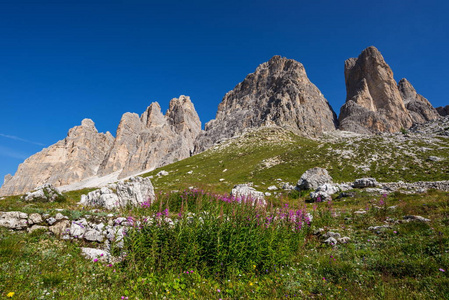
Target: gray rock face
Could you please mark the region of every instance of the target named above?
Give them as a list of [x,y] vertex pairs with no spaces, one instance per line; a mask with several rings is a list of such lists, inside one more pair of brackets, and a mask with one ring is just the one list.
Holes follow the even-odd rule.
[[421,124],[415,124],[411,127],[409,131],[412,133],[415,133],[423,135],[429,135],[427,136],[434,135],[449,136],[449,115],[447,116],[443,116],[438,119]]
[[[442,107],[444,106],[438,107],[436,108],[437,112],[442,116],[448,116],[449,114],[449,105],[445,105],[447,106]],[[5,176],[5,180],[6,182],[6,178]]]
[[195,154],[203,151],[220,141],[240,134],[244,129],[275,125],[288,128],[300,134],[308,136],[318,136],[324,131],[331,131],[336,129],[337,120],[334,112],[327,101],[315,85],[310,82],[302,64],[294,60],[283,58],[279,56],[275,56],[267,62],[260,65],[255,72],[249,75],[231,91],[226,94],[219,105],[216,117],[205,125],[205,131],[201,132],[195,143]]
[[136,177],[132,177],[126,182],[117,182],[117,193],[119,200],[121,206],[131,205],[136,206],[148,201],[150,203],[154,201],[155,197],[154,188],[149,178]]
[[338,186],[331,184],[327,183],[318,187],[315,191],[310,193],[310,196],[312,200],[317,201],[327,201],[332,200],[331,194],[332,195],[339,192],[340,192],[340,188]]
[[341,108],[339,118],[340,124],[339,129],[361,133],[396,132],[403,128],[408,128],[412,125],[413,121],[404,103],[396,83],[393,77],[393,73],[381,54],[375,47],[368,47],[360,54],[358,58],[351,58],[345,61],[345,80],[347,93],[346,102]]
[[414,88],[407,79],[404,78],[399,81],[398,86],[399,91],[405,105],[411,116],[413,123],[422,123],[433,120],[438,119],[440,116],[438,112],[431,104],[428,100],[421,95],[417,94],[416,90]]
[[325,184],[329,184],[333,183],[332,177],[329,175],[327,170],[322,168],[316,167],[306,171],[301,177],[297,184],[297,189],[302,190],[308,190],[312,189],[314,190],[321,186]]
[[240,185],[235,185],[231,192],[231,196],[235,198],[240,198],[243,200],[250,200],[262,205],[266,205],[266,202],[264,198],[264,193],[256,190],[252,187],[246,184],[238,184]]
[[117,195],[110,189],[104,186],[103,188],[89,192],[87,195],[81,195],[81,200],[79,204],[83,205],[96,206],[103,207],[107,209],[112,209],[119,206],[119,200]]
[[11,211],[13,212],[0,212],[0,225],[1,227],[5,227],[11,229],[20,230],[28,227],[28,215],[25,213],[20,212],[16,211]]
[[374,178],[359,178],[361,179],[356,179],[353,184],[354,187],[357,188],[375,187],[378,186],[378,183],[376,179]]
[[53,185],[49,184],[44,184],[44,185],[37,187],[34,192],[29,192],[21,198],[26,201],[38,201],[53,202],[59,199],[63,198],[63,196]]
[[84,205],[103,207],[107,209],[113,209],[119,207],[123,207],[128,205],[135,206],[139,205],[147,201],[152,202],[155,198],[154,188],[149,178],[135,177],[131,177],[127,182],[119,181],[116,186],[116,194],[111,189],[104,187],[100,189],[89,192],[87,195],[82,195],[81,200],[79,204]]
[[110,258],[110,253],[104,250],[92,248],[84,247],[82,247],[81,250],[81,254],[88,259],[92,260],[93,261],[96,259],[103,262],[108,262]]
[[19,167],[14,177],[6,176],[4,185],[0,188],[0,196],[22,194],[46,183],[52,184],[56,187],[75,183],[94,176],[103,176],[118,171],[120,172],[119,179],[143,171],[159,167],[190,156],[194,148],[194,141],[201,130],[201,122],[189,97],[181,96],[171,100],[169,108],[164,116],[158,103],[152,103],[141,116],[131,113],[125,113],[122,118],[117,130],[117,136],[115,140],[110,133],[98,133],[92,120],[87,119],[83,120],[81,126],[77,126],[69,130],[68,136],[63,140],[47,148],[25,160]]
[[0,189],[0,196],[22,194],[48,182],[55,186],[59,186],[77,182],[89,177],[96,175],[99,166],[103,160],[113,141],[112,135],[108,132],[104,134],[97,131],[92,120],[88,119],[84,119],[81,125],[70,129],[66,138],[30,157],[23,162],[19,167],[15,175],[4,184]]
[[5,175],[4,180],[4,184],[6,184],[14,177],[10,174],[6,174],[8,175]]
[[119,179],[140,171],[156,168],[190,156],[193,151],[195,139],[201,130],[201,123],[193,104],[188,96],[182,96],[171,100],[169,108],[164,116],[158,103],[152,103],[140,117],[136,114],[128,113],[124,114],[117,130],[116,138],[112,147],[101,164],[98,174],[102,175],[106,175],[122,169]]

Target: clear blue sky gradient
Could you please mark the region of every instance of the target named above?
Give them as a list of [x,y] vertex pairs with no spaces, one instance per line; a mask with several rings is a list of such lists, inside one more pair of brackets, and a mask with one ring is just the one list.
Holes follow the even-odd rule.
[[435,107],[449,104],[447,93],[449,78],[449,1],[399,1],[395,0],[359,1],[233,1],[104,1],[88,0],[66,1],[62,0],[46,1],[0,0],[0,179],[8,173],[14,174],[19,163],[29,156],[65,137],[69,128],[80,124],[83,118],[92,118],[100,132],[110,131],[114,135],[122,114],[126,112],[142,113],[151,102],[156,101],[166,110],[171,99],[182,94],[191,96],[203,124],[215,116],[217,107],[223,96],[258,66],[276,54],[302,62],[310,79],[324,94],[337,114],[345,100],[344,59],[357,56],[365,48],[373,44],[379,49],[394,72],[397,82],[405,76]]

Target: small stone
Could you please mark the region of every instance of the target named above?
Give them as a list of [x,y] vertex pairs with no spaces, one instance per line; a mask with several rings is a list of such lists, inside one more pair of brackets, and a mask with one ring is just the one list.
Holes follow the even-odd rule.
[[57,220],[55,218],[51,217],[47,219],[46,220],[49,225],[53,225]]
[[43,222],[43,220],[40,214],[36,213],[33,213],[29,215],[29,219],[28,220],[30,225],[34,224],[38,224],[42,222]]
[[327,238],[323,243],[325,243],[329,245],[335,245],[337,244],[337,240],[335,238],[331,237]]
[[349,237],[340,237],[342,238],[338,238],[337,241],[340,243],[347,243],[351,240],[350,239]]
[[93,261],[96,259],[100,261],[105,262],[109,261],[111,255],[110,254],[110,253],[104,250],[97,249],[93,248],[82,247],[81,250],[83,256]]
[[404,220],[409,221],[418,221],[425,222],[429,222],[432,220],[423,217],[421,216],[410,215],[408,216],[404,216]]
[[44,231],[48,230],[48,227],[46,226],[34,225],[31,227],[27,229],[28,233],[31,233],[38,230],[46,230]]
[[378,183],[375,178],[359,178],[361,179],[356,179],[353,184],[354,187],[357,188],[375,187],[379,184]]

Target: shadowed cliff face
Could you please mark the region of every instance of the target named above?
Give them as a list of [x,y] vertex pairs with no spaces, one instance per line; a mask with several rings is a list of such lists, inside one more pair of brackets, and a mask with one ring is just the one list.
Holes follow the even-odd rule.
[[198,153],[207,149],[220,140],[232,137],[239,134],[246,128],[255,128],[263,126],[276,125],[291,129],[295,132],[307,136],[318,136],[324,131],[335,130],[337,122],[335,113],[317,87],[308,79],[303,65],[297,61],[275,56],[267,62],[260,65],[255,72],[249,75],[231,91],[226,94],[219,106],[215,119],[207,123],[204,131],[200,133],[195,143],[195,152]]
[[445,116],[449,115],[449,105],[444,106],[446,107],[440,106],[442,107],[437,107],[436,109],[441,116]]
[[393,73],[381,54],[375,47],[368,47],[360,54],[358,58],[351,58],[345,61],[345,79],[347,94],[346,103],[341,107],[339,119],[340,124],[339,129],[361,133],[396,132],[403,128],[408,128],[414,123],[420,123],[438,118],[436,111],[428,101],[420,95],[418,95],[412,85],[405,79],[401,80],[398,85],[393,77]]

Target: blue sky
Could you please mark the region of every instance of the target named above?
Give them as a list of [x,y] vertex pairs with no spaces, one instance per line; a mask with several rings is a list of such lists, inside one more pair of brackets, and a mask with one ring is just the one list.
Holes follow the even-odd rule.
[[449,104],[447,94],[449,62],[449,1],[399,1],[395,0],[361,1],[263,1],[132,1],[60,0],[46,1],[0,0],[0,179],[8,173],[14,174],[18,165],[27,157],[64,138],[69,128],[80,124],[83,118],[92,118],[100,132],[110,131],[114,135],[122,114],[126,112],[142,113],[151,102],[156,101],[166,110],[171,99],[182,94],[191,96],[203,124],[215,116],[217,107],[223,96],[260,64],[277,54],[303,62],[310,79],[323,93],[337,113],[346,99],[343,69],[345,59],[358,56],[364,48],[373,45],[379,49],[394,72],[397,82],[405,76],[435,107]]

